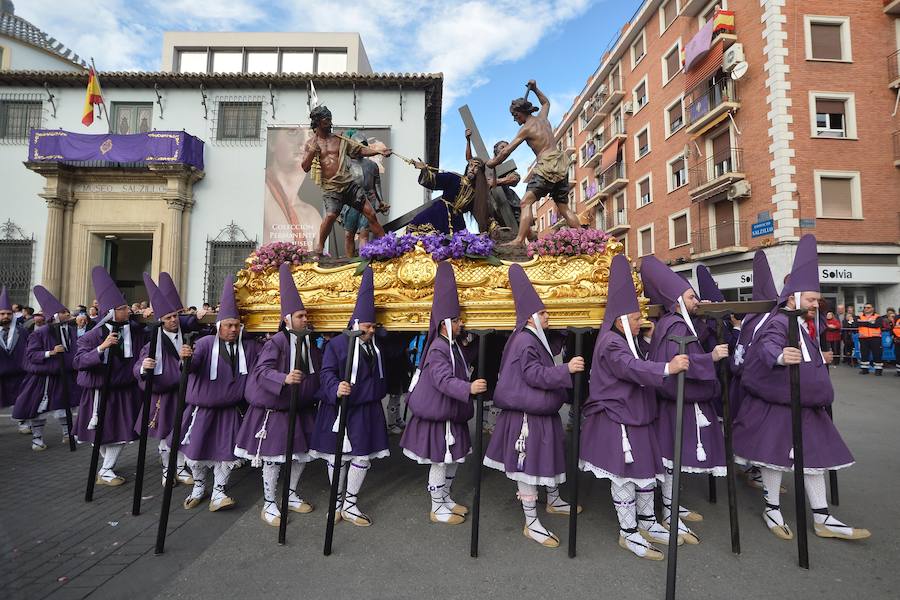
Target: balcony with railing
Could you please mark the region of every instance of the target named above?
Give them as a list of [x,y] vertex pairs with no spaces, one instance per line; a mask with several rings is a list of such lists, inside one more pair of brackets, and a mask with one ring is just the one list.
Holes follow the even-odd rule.
[[600,100],[598,100],[598,113],[602,114],[605,118],[611,111],[625,96],[625,92],[621,83],[621,78],[619,78],[618,84],[613,86],[614,89],[609,89],[605,95],[601,96]]
[[584,192],[584,204],[586,208],[590,208],[594,206],[599,202],[601,195],[599,181],[594,178],[588,185]]
[[604,131],[604,140],[600,146],[599,151],[602,152],[610,145],[618,140],[624,143],[627,137],[625,124],[623,120],[608,119]]
[[731,148],[715,154],[708,158],[692,166],[689,170],[690,194],[693,201],[701,201],[722,192],[734,182],[745,179],[741,148]]
[[691,235],[691,254],[693,259],[698,260],[718,256],[748,252],[746,244],[751,237],[747,222],[742,220],[726,220],[708,227],[693,231]]
[[607,221],[606,232],[610,235],[615,235],[623,233],[630,229],[630,225],[628,221],[627,211],[623,208],[616,210],[610,210],[607,215],[608,216]]
[[894,164],[895,167],[900,167],[900,130],[898,130],[893,132],[892,137],[893,154]]
[[900,88],[900,48],[896,51],[888,56],[886,60],[888,73],[889,88]]
[[629,183],[625,173],[625,165],[624,161],[617,161],[601,173],[599,183],[600,193],[606,195],[614,193]]
[[588,104],[584,112],[584,130],[591,130],[597,127],[603,119],[609,113],[603,113],[598,109],[605,99],[605,96],[594,97]]
[[592,138],[582,146],[580,152],[580,166],[582,167],[589,168],[595,166],[601,154],[594,139]]
[[687,121],[686,132],[695,133],[701,130],[705,126],[728,112],[739,109],[741,105],[739,99],[737,82],[728,77],[724,77],[707,88],[707,81],[686,94],[686,109]]

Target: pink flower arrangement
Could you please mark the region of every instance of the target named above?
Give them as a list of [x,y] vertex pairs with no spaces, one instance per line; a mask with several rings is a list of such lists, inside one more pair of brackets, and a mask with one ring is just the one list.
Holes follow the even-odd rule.
[[299,264],[308,261],[312,259],[312,255],[306,248],[294,243],[286,242],[272,242],[258,248],[250,254],[249,260],[249,269],[253,272],[259,273],[272,269],[277,269],[283,263]]
[[606,245],[611,236],[600,230],[596,229],[580,229],[564,228],[529,243],[527,247],[528,256],[570,256],[599,254],[605,252]]

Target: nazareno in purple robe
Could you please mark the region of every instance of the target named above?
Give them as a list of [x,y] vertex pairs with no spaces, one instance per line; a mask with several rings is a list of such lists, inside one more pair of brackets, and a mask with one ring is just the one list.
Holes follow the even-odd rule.
[[186,395],[187,408],[183,418],[181,451],[190,460],[206,463],[235,461],[234,448],[242,417],[240,409],[245,401],[245,385],[254,366],[257,353],[257,341],[245,337],[242,341],[248,374],[240,374],[238,362],[233,372],[228,352],[223,345],[219,349],[216,380],[210,380],[210,364],[213,345],[223,343],[218,335],[201,337],[194,346]]
[[[120,334],[120,346],[118,350],[108,352],[111,362],[111,377],[101,444],[129,442],[138,439],[134,427],[140,404],[140,393],[133,371],[144,342],[144,326],[131,321],[123,326],[130,329],[132,348],[132,358],[123,357],[124,333]],[[96,350],[110,333],[111,327],[109,323],[95,327],[78,339],[76,354],[73,363],[78,372],[77,381],[82,390],[77,419],[75,423],[75,435],[79,441],[93,443],[96,430],[88,428],[93,415],[94,402],[99,400],[107,367],[103,360],[103,354]]]
[[[379,369],[377,357],[373,361],[373,367],[369,364],[364,351],[360,349],[356,382],[348,399],[347,429],[346,433],[351,449],[344,452],[345,460],[355,457],[380,458],[389,456],[389,446],[384,413],[381,402],[387,392],[387,381]],[[319,405],[315,426],[310,442],[310,454],[333,462],[337,435],[332,431],[337,415],[337,390],[339,383],[346,379],[344,374],[349,338],[345,335],[336,335],[326,345],[320,374]]]
[[[27,343],[30,331],[14,321],[13,325],[16,329],[16,337],[15,344],[11,350],[6,350],[5,343],[0,345],[0,408],[14,405],[21,390],[21,386],[26,373],[24,367]],[[8,333],[0,329],[0,335],[4,336]]]
[[642,488],[650,486],[663,474],[661,455],[656,433],[657,403],[654,389],[663,386],[666,363],[648,361],[634,357],[623,334],[613,328],[599,334],[594,350],[590,374],[590,390],[583,409],[584,420],[582,429],[579,468],[592,473],[598,478],[610,480],[618,485],[632,482]]
[[[699,473],[712,473],[716,476],[726,476],[725,454],[723,433],[717,422],[714,401],[720,394],[720,386],[715,367],[711,354],[704,351],[699,341],[688,343],[685,352],[690,358],[690,367],[685,373],[682,458],[682,472]],[[677,377],[668,377],[657,391],[659,403],[659,416],[657,420],[657,436],[662,454],[663,466],[673,468],[677,387]],[[692,334],[680,313],[672,312],[661,317],[654,330],[649,357],[650,361],[668,363],[679,351],[679,345],[668,339],[672,336],[687,336]]]
[[[148,436],[157,439],[165,439],[171,448],[171,432],[174,421],[177,399],[177,394],[180,380],[181,362],[179,351],[163,332],[161,340],[163,346],[162,353],[163,368],[161,374],[154,376],[153,388],[151,398],[148,425]],[[142,347],[139,358],[134,365],[134,376],[142,393],[142,399],[149,373],[141,373],[141,365],[144,359],[149,357],[149,342]],[[141,429],[142,405],[138,412],[138,417],[135,423],[135,432],[139,434]]]
[[420,366],[421,371],[416,386],[409,395],[407,402],[413,416],[404,431],[400,444],[405,455],[421,464],[464,462],[465,458],[472,450],[468,422],[475,412],[470,394],[469,369],[458,345],[453,345],[454,360],[452,364],[448,339],[440,335],[429,347],[425,360]]
[[[734,449],[737,461],[787,471],[793,470],[793,447],[789,367],[776,364],[778,357],[787,345],[788,317],[779,313],[771,315],[758,333],[747,354],[742,377],[744,396],[734,424]],[[826,407],[833,403],[834,393],[826,365],[823,361],[817,340],[810,338],[805,325],[800,325],[800,332],[811,360],[800,364],[800,371],[804,466],[805,473],[818,473],[850,466],[854,461],[853,457],[827,413]]]
[[[533,332],[526,328],[513,333],[504,351],[494,397],[495,406],[502,409],[497,419],[495,428],[485,454],[484,465],[504,472],[509,479],[533,485],[554,486],[566,480],[566,467],[563,430],[559,410],[567,399],[567,389],[572,387],[572,379],[566,364],[555,365],[554,360]],[[523,432],[523,423],[527,417],[527,433],[524,457],[516,449],[516,443]]]
[[[46,356],[46,352],[51,351],[59,344],[58,330],[55,324],[39,328],[27,338],[24,366],[27,371],[12,413],[12,418],[19,420],[34,419],[44,412],[60,410],[77,406],[82,393],[76,382],[76,372],[73,365],[77,342],[77,335],[74,320],[62,326],[67,330],[69,348],[62,355]],[[60,376],[60,356],[64,362],[63,368],[68,381],[68,398],[64,383]],[[39,410],[45,397],[48,403],[43,411]]]
[[[258,464],[259,460],[281,463],[285,462],[285,447],[289,423],[288,414],[293,386],[284,384],[284,379],[293,367],[290,363],[291,349],[289,337],[283,329],[265,344],[249,377],[245,392],[249,407],[245,415],[236,440],[234,452],[236,456],[248,459]],[[299,403],[293,443],[293,459],[300,462],[307,462],[313,458],[308,454],[309,442],[314,427],[318,401],[319,375],[322,365],[322,352],[312,344],[308,348],[312,369],[300,369],[305,372],[299,387]]]

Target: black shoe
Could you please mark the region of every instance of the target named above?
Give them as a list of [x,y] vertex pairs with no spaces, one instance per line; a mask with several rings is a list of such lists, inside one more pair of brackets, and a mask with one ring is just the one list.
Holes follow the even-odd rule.
[[860,370],[859,373],[861,375],[868,375],[869,373],[870,372],[866,369],[862,369],[864,370]]
[[882,370],[876,370],[875,373],[876,376],[882,376]]

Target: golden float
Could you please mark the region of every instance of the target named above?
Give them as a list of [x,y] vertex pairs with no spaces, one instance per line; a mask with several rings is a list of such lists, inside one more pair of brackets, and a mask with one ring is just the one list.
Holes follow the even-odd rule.
[[[608,289],[609,268],[613,256],[624,253],[624,245],[614,240],[609,240],[603,253],[571,256],[539,256],[521,264],[547,308],[553,328],[572,326],[599,326],[603,317]],[[437,264],[419,243],[415,250],[395,259],[371,262],[374,276],[377,321],[389,331],[422,331],[428,328]],[[515,309],[508,278],[509,261],[495,266],[481,259],[449,259],[454,268],[463,318],[468,328],[512,329],[515,323]],[[361,278],[355,274],[358,264],[351,264],[334,268],[321,268],[315,262],[293,265],[293,277],[312,322],[318,331],[339,331],[346,328],[354,307]],[[259,273],[246,268],[238,272],[235,285],[237,301],[246,327],[251,332],[276,331],[280,321],[279,273],[274,269]],[[643,291],[640,279],[633,273],[634,282],[639,294]]]

